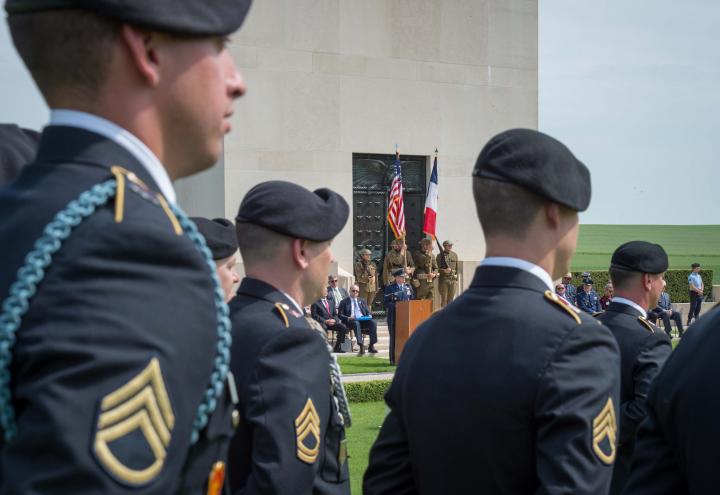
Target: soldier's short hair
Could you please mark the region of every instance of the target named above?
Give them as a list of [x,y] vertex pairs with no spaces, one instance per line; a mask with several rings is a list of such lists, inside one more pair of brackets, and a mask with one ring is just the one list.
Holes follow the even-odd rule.
[[258,225],[242,222],[236,222],[236,230],[239,249],[244,263],[250,265],[263,261],[272,260],[277,257],[283,244],[288,242],[290,238],[266,228]]
[[61,9],[27,14],[8,16],[8,23],[14,43],[17,50],[46,101],[52,102],[58,91],[70,90],[77,94],[91,97],[96,95],[107,77],[111,59],[111,45],[119,35],[120,23],[112,19],[98,15],[86,10],[67,10]]
[[475,177],[473,181],[473,190],[476,206],[476,210],[485,237],[501,234],[520,240],[524,238],[528,228],[534,220],[546,200],[535,194],[514,184]]

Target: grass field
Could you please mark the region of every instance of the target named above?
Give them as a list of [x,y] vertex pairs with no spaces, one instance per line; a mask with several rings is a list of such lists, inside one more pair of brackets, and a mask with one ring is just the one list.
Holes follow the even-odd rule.
[[714,284],[720,284],[720,225],[685,226],[665,225],[581,225],[578,246],[572,265],[572,271],[593,270],[604,270],[608,268],[612,252],[622,243],[632,240],[645,240],[661,244],[668,253],[671,269],[690,269],[690,264],[697,261],[705,268],[714,270]]
[[346,430],[348,445],[350,474],[352,495],[362,495],[362,477],[367,467],[369,452],[379,432],[379,427],[382,423],[386,413],[386,407],[384,402],[369,402],[365,403],[350,403],[353,425]]
[[338,357],[338,362],[343,374],[368,373],[393,372],[396,367],[389,364],[389,360],[390,359],[366,356],[367,357]]

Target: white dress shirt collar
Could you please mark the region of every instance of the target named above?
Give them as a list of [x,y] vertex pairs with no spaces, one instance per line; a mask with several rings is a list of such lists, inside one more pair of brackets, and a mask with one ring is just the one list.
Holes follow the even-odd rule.
[[305,313],[304,309],[302,308],[294,298],[287,293],[283,291],[280,291],[292,304],[297,311],[302,315],[306,314]]
[[51,113],[49,126],[64,126],[75,127],[97,133],[111,140],[128,151],[142,164],[153,179],[166,199],[172,203],[176,203],[176,195],[171,181],[163,165],[152,151],[139,139],[131,133],[106,119],[89,113],[74,110],[54,109]]
[[543,268],[528,261],[512,257],[486,257],[480,264],[480,266],[495,266],[515,268],[525,271],[534,275],[540,279],[545,284],[549,290],[554,292],[554,285],[551,277]]
[[647,311],[645,310],[639,305],[633,301],[616,295],[612,299],[612,303],[618,303],[630,306],[638,311],[639,315],[644,317],[647,315]]

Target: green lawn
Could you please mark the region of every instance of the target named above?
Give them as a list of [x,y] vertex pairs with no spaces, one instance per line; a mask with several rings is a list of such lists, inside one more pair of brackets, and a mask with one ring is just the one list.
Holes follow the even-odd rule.
[[593,270],[604,270],[608,268],[612,252],[622,243],[632,240],[645,240],[661,244],[668,253],[671,269],[689,269],[691,263],[697,261],[705,268],[714,270],[713,276],[715,284],[720,284],[720,225],[685,226],[665,225],[581,225],[577,250],[572,263],[572,271]]
[[338,362],[341,368],[343,374],[366,373],[395,372],[395,366],[390,365],[389,360],[385,358],[374,357],[370,356],[366,356],[362,357],[338,357]]
[[386,407],[384,402],[369,402],[365,403],[350,403],[353,425],[346,430],[348,442],[349,463],[352,495],[362,495],[362,478],[368,463],[369,451],[379,432],[379,427],[382,423],[386,413]]

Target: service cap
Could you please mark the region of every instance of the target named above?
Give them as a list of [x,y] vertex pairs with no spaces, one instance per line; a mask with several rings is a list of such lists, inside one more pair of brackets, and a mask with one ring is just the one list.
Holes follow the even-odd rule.
[[327,188],[318,189],[312,192],[299,185],[284,181],[265,181],[250,189],[241,202],[235,221],[261,226],[273,231],[290,237],[320,242],[332,239],[342,230],[349,216],[349,205],[342,196]]
[[449,240],[445,240],[443,243],[443,246],[453,246],[453,242]]
[[400,268],[393,271],[392,274],[395,277],[405,277],[406,275],[405,270],[402,268]]
[[694,262],[696,263],[692,263],[691,268],[697,268],[701,267],[700,263]]
[[368,249],[363,249],[358,253],[361,255],[370,255],[373,253]]
[[234,254],[238,248],[237,239],[234,225],[231,221],[224,218],[216,218],[211,220],[203,217],[191,217],[191,219],[196,225],[199,231],[205,239],[214,260],[219,260],[227,258]]
[[557,140],[543,133],[528,129],[511,129],[495,136],[483,147],[472,174],[476,177],[511,183],[551,201],[568,207],[576,211],[585,211],[589,205],[591,197],[591,186],[590,173],[586,166],[577,159],[566,146]]
[[663,248],[659,245],[644,241],[630,241],[619,246],[612,255],[611,262],[611,267],[622,269],[635,272],[656,274],[664,272],[668,269],[669,263],[667,254]]
[[64,9],[76,9],[87,10],[129,24],[148,29],[183,35],[206,36],[220,36],[229,34],[237,30],[242,24],[250,7],[251,0],[83,0],[7,0],[5,7],[8,15],[12,15]]

